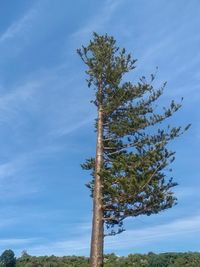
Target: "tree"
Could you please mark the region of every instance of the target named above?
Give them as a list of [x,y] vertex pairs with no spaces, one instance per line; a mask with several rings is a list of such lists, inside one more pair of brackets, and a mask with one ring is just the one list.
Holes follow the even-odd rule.
[[77,51],[83,61],[87,66],[88,86],[95,88],[95,98],[93,102],[97,109],[98,116],[96,120],[97,143],[96,144],[96,156],[89,159],[82,165],[83,169],[91,170],[92,180],[87,186],[90,188],[93,199],[93,214],[90,263],[92,267],[99,267],[103,266],[103,243],[105,235],[114,235],[124,231],[123,224],[124,219],[131,216],[133,217],[145,214],[150,215],[172,207],[177,201],[171,190],[176,184],[171,178],[167,179],[167,171],[166,167],[174,160],[174,152],[167,149],[167,144],[173,139],[181,135],[184,131],[188,129],[189,124],[185,129],[163,125],[162,129],[159,128],[160,124],[173,115],[182,106],[173,101],[161,111],[156,113],[154,104],[162,94],[166,83],[161,86],[161,88],[155,89],[153,85],[155,75],[151,74],[149,81],[143,76],[136,85],[128,81],[123,81],[124,75],[134,69],[136,60],[132,59],[131,55],[126,53],[126,49],[117,47],[115,39],[107,34],[102,36],[95,33],[92,39],[87,47],[83,46]]
[[9,249],[10,250],[5,250],[0,257],[0,266],[5,267],[15,267],[16,265],[16,259],[13,251]]

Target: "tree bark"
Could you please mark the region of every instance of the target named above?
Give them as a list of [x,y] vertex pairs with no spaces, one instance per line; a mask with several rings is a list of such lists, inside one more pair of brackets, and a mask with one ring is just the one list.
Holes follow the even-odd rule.
[[102,267],[103,265],[103,248],[104,236],[103,219],[103,215],[102,184],[102,180],[99,173],[100,173],[103,162],[103,119],[102,94],[102,90],[99,86],[100,102],[99,100],[98,110],[97,133],[96,153],[95,168],[94,186],[93,197],[93,209],[92,232],[91,240],[90,263],[90,267]]

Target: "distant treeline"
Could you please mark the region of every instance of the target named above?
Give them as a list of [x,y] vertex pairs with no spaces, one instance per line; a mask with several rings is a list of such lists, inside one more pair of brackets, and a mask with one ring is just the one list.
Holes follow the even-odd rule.
[[[104,266],[107,267],[168,267],[200,267],[200,253],[189,252],[187,253],[167,253],[155,254],[151,252],[147,254],[131,254],[125,257],[119,257],[114,254],[105,255],[104,260]],[[17,259],[16,264],[17,267],[89,267],[89,259],[85,257],[71,256],[58,257],[54,256],[43,256],[39,257],[31,256],[24,252],[21,257]]]
[[[166,253],[156,254],[151,252],[147,254],[131,254],[125,257],[119,257],[114,254],[110,254],[104,255],[104,267],[200,267],[200,253],[191,252],[185,253]],[[50,256],[42,256],[38,257],[34,256],[30,256],[26,251],[23,251],[21,257],[17,259],[16,258],[12,250],[5,250],[0,257],[0,267],[89,267],[89,258],[85,257],[75,256],[66,256],[62,257]]]

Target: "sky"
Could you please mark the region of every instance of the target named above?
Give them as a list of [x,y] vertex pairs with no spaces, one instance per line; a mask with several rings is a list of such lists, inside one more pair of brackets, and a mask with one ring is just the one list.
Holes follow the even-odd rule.
[[31,255],[89,255],[92,208],[88,190],[84,185],[90,180],[89,173],[82,171],[80,165],[86,158],[95,155],[95,143],[94,120],[97,112],[90,102],[93,96],[93,91],[87,87],[85,71],[85,67],[75,51],[83,44],[86,45],[92,37],[92,32],[113,35],[120,47],[124,47],[137,59],[136,68],[127,78],[135,83],[141,75],[149,76],[158,67],[156,87],[167,81],[167,86],[159,104],[168,104],[173,99],[177,101],[184,97],[182,109],[169,121],[173,125],[185,125],[192,123],[191,129],[172,144],[171,148],[176,151],[176,160],[172,167],[174,179],[180,184],[174,190],[180,203],[172,209],[147,217],[130,218],[125,221],[126,232],[114,237],[107,237],[105,241],[105,252],[126,255],[130,253],[138,253],[176,251],[200,251],[200,193],[199,165],[200,127],[199,117],[200,109],[200,37],[199,33],[200,23],[200,0],[176,0],[172,1],[164,0],[76,0],[72,1],[58,0],[0,0],[0,215],[0,253],[7,249],[13,249],[18,257],[24,249]]

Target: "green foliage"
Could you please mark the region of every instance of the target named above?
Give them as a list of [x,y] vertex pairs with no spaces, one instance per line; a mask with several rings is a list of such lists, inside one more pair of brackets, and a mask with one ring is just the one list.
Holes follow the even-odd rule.
[[5,250],[0,257],[0,267],[15,267],[16,265],[16,259],[13,251],[9,249],[10,250]]
[[16,267],[77,267],[88,267],[89,260],[85,257],[71,256],[57,257],[52,255],[48,257],[46,256],[37,257],[33,256],[26,257],[22,256],[17,260],[17,264]]
[[48,256],[37,257],[33,257],[29,256],[29,258],[24,258],[22,255],[17,261],[17,266],[15,267],[76,267],[76,266],[80,267],[84,267],[89,266],[88,264],[89,260],[88,259],[84,257],[72,256],[58,257],[54,256],[46,257]]
[[[110,236],[119,233],[124,230],[123,225],[123,220],[128,217],[133,217],[144,214],[148,215],[155,214],[163,210],[170,208],[178,202],[171,189],[177,185],[170,176],[168,179],[168,165],[173,162],[174,158],[175,152],[168,149],[168,143],[172,140],[180,136],[190,125],[182,129],[181,127],[173,127],[166,125],[165,121],[181,108],[181,104],[176,103],[172,100],[167,107],[157,108],[156,102],[163,93],[166,83],[159,88],[154,88],[154,84],[155,75],[151,74],[148,81],[143,75],[135,85],[128,81],[124,81],[124,75],[134,69],[136,60],[132,59],[131,55],[126,53],[125,48],[121,49],[117,46],[114,38],[107,35],[101,36],[95,33],[92,39],[87,47],[82,46],[77,52],[87,66],[88,86],[94,88],[96,93],[96,97],[93,102],[97,108],[101,107],[103,114],[103,161],[104,161],[100,175],[102,178],[104,210],[104,220]],[[82,166],[85,170],[90,170],[93,178],[91,182],[87,185],[91,191],[91,196],[93,196],[93,190],[95,170],[95,159],[94,157],[87,160]]]
[[[156,254],[152,253],[146,254],[131,254],[126,257],[119,257],[114,254],[108,254],[104,256],[104,266],[107,267],[200,267],[200,253],[195,253],[190,252],[186,253],[166,253]],[[28,259],[22,256],[17,261],[17,267],[89,267],[89,262],[88,258],[84,257],[73,256],[61,257],[51,256],[49,257],[45,256],[41,257],[33,257],[29,255]]]

